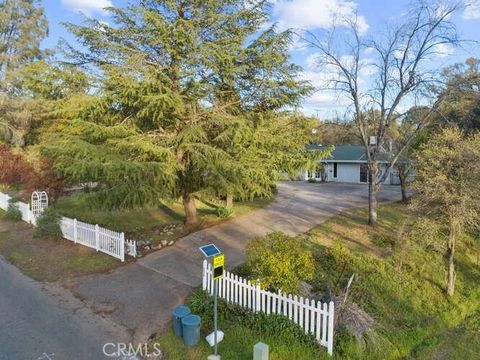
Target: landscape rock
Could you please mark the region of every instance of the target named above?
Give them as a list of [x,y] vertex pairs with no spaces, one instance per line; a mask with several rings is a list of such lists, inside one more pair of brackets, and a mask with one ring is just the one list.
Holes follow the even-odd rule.
[[167,246],[168,243],[167,240],[162,240],[161,243],[162,246]]
[[168,241],[168,246],[170,246],[174,244],[174,242],[172,239],[169,243]]

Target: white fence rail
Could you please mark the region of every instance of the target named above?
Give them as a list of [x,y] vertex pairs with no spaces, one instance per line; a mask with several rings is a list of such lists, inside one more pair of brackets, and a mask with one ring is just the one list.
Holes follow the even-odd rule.
[[[30,205],[22,202],[16,202],[15,204],[17,205],[22,215],[22,220],[28,223],[35,225],[36,223],[36,219],[32,212],[30,208]],[[8,208],[9,202],[11,198],[9,195],[0,192],[0,208],[6,211]]]
[[[334,303],[330,302],[329,304],[300,297],[278,293],[273,293],[262,289],[258,283],[253,283],[229,272],[225,272],[223,277],[218,280],[218,296],[228,302],[236,304],[256,312],[263,312],[266,314],[277,314],[285,316],[298,325],[308,334],[312,334],[321,345],[327,348],[328,354],[333,355],[334,319]],[[203,267],[203,279],[202,286],[204,290],[213,295],[213,281],[211,264],[204,260]]]
[[73,219],[62,217],[61,222],[61,226],[62,232],[65,238],[79,244],[84,245],[112,256],[124,261],[125,257],[125,250],[126,244],[124,236],[124,233],[117,232],[103,228],[99,226],[86,223]]
[[[134,257],[137,257],[136,245],[136,241],[126,240],[123,231],[122,233],[106,229],[98,225],[94,225],[82,222],[75,219],[71,219],[66,217],[62,217],[60,225],[64,238],[73,242],[84,245],[124,261],[125,259],[125,253]],[[36,218],[30,208],[30,205],[22,202],[15,202],[22,214],[22,220],[23,220],[36,226]],[[0,208],[7,211],[10,198],[8,195],[0,192]]]

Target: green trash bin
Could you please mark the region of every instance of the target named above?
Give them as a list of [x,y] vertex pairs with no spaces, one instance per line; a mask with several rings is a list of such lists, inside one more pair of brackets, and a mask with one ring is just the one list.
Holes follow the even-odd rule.
[[175,308],[174,308],[172,312],[173,322],[173,328],[175,335],[181,337],[182,335],[182,318],[191,314],[191,311],[189,307],[185,306],[179,306]]
[[198,344],[200,339],[200,333],[201,317],[197,315],[189,315],[182,318],[181,322],[183,327],[183,338],[185,346],[193,346]]

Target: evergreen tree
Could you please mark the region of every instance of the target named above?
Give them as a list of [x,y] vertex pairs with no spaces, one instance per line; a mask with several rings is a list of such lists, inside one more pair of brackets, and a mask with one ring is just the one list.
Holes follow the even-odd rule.
[[158,203],[161,199],[182,197],[188,223],[197,221],[195,195],[202,193],[248,197],[268,194],[272,185],[287,172],[292,174],[312,158],[303,148],[309,136],[310,123],[301,117],[288,115],[287,110],[295,107],[311,89],[309,85],[296,79],[300,69],[289,62],[287,52],[291,34],[287,31],[278,33],[274,27],[261,31],[267,15],[264,1],[247,6],[241,0],[198,0],[170,1],[144,1],[126,8],[109,8],[115,25],[109,26],[88,18],[83,26],[67,24],[68,28],[87,51],[83,52],[69,46],[68,53],[77,64],[86,66],[99,77],[98,94],[67,123],[59,124],[56,130],[63,134],[46,140],[45,152],[56,157],[56,168],[74,181],[96,181],[100,184],[97,198],[106,206],[139,206]]
[[445,69],[444,74],[446,85],[439,95],[445,97],[440,110],[441,116],[437,116],[437,122],[441,124],[456,125],[466,132],[470,133],[480,130],[480,59],[468,58],[464,64],[456,64]]
[[25,137],[29,130],[34,117],[36,105],[31,102],[29,97],[22,93],[21,89],[17,88],[14,83],[19,75],[15,72],[23,66],[41,58],[42,54],[40,43],[46,36],[48,32],[48,24],[43,8],[38,0],[0,0],[0,137],[16,145],[24,145]]
[[84,73],[70,66],[64,65],[54,65],[42,60],[23,65],[11,73],[9,84],[10,89],[8,93],[0,94],[0,125],[5,124],[4,138],[12,144],[21,146],[35,144],[39,132],[60,117],[64,117],[60,109],[71,108],[72,102],[78,101],[77,97],[84,95],[89,89],[89,79]]
[[45,14],[44,9],[38,0],[0,0],[0,81],[4,81],[8,71],[17,68],[23,64],[39,58],[41,56],[40,43],[47,36],[48,30],[48,23]]

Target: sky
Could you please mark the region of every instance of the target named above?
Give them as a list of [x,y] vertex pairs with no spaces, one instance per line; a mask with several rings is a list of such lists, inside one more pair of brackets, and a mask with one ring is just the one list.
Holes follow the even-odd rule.
[[[398,18],[409,6],[413,0],[271,0],[271,22],[276,23],[279,29],[293,28],[302,31],[318,31],[331,28],[333,19],[338,18],[338,14],[347,18],[357,16],[359,26],[363,36],[368,37],[385,29],[388,24]],[[47,48],[54,48],[61,37],[74,45],[75,39],[62,27],[62,22],[81,23],[83,15],[109,22],[108,14],[103,9],[109,6],[125,6],[128,0],[43,0],[49,24],[49,35],[42,45]],[[330,118],[341,114],[341,110],[346,104],[345,100],[330,91],[318,90],[303,102],[302,109],[307,115],[317,115],[321,118]],[[291,60],[303,68],[302,77],[318,88],[322,86],[324,77],[322,71],[315,62],[315,50],[307,46],[301,41],[294,41],[290,50]],[[457,27],[460,38],[480,42],[480,0],[469,0],[469,5],[451,19]],[[430,69],[441,69],[451,64],[465,61],[469,57],[480,57],[480,46],[474,43],[466,43],[464,47],[453,49],[446,46],[429,64]],[[367,71],[364,76],[367,83],[369,75]]]

